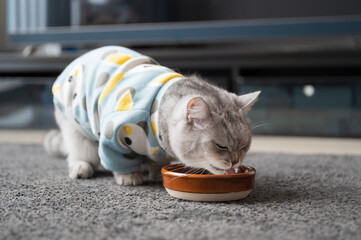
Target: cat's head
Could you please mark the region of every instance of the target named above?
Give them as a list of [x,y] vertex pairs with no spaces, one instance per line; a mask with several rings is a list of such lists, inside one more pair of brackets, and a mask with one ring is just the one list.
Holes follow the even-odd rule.
[[218,96],[202,96],[189,96],[184,98],[178,103],[177,110],[173,112],[173,116],[176,120],[169,131],[170,137],[170,144],[173,151],[178,159],[188,166],[206,169],[214,174],[223,174],[225,170],[240,166],[250,146],[251,140],[251,134],[245,114],[253,105],[257,101],[260,91],[239,96],[224,91]]

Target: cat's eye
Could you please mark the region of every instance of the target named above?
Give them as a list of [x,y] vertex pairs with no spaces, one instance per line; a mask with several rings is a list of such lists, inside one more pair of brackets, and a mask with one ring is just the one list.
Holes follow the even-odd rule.
[[225,146],[223,146],[219,144],[215,143],[216,148],[221,151],[228,151],[228,148]]

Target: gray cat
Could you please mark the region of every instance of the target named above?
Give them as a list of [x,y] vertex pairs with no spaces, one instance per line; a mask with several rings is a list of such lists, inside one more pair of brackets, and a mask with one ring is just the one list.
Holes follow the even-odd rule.
[[260,91],[238,96],[210,84],[196,76],[184,76],[160,65],[153,59],[126,48],[114,46],[108,46],[91,51],[72,62],[57,79],[53,86],[55,109],[55,117],[60,129],[49,132],[44,141],[45,150],[52,155],[67,156],[70,178],[89,178],[94,174],[94,170],[100,165],[113,172],[117,183],[121,185],[137,185],[143,183],[140,166],[144,159],[148,159],[148,168],[151,179],[160,178],[159,169],[172,159],[176,159],[188,166],[205,169],[215,174],[232,173],[242,162],[251,144],[251,134],[245,114],[257,100]]
[[198,77],[194,76],[189,76],[186,81],[178,82],[168,90],[161,105],[159,113],[160,115],[159,122],[162,139],[162,143],[165,150],[187,165],[199,168],[204,168],[215,174],[222,174],[227,170],[240,166],[251,144],[251,134],[247,120],[244,115],[256,101],[260,91],[240,96],[228,92],[210,84]]

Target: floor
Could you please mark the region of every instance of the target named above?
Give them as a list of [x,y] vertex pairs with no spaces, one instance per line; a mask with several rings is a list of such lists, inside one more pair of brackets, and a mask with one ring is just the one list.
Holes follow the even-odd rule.
[[[325,154],[348,155],[361,155],[361,139],[339,138],[329,138],[307,137],[297,137],[275,136],[254,136],[250,152],[273,153],[305,154]],[[0,143],[38,144],[41,144],[46,132],[43,130],[0,130]]]
[[[168,195],[161,184],[147,181],[141,186],[120,186],[116,184],[111,173],[99,172],[91,179],[73,180],[68,177],[66,160],[49,157],[40,144],[8,144],[2,143],[0,147],[0,239],[64,239],[68,240],[91,239],[178,239],[212,240],[223,239],[293,239],[297,240],[322,239],[342,239],[359,240],[361,235],[361,156],[341,155],[313,155],[262,153],[250,153],[246,160],[246,164],[255,167],[257,171],[254,188],[248,197],[242,200],[229,202],[195,202],[176,199]],[[31,140],[36,138],[30,134]]]

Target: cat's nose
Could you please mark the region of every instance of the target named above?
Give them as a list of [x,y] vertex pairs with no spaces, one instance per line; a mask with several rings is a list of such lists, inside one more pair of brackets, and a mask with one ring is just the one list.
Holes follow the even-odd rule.
[[231,161],[232,165],[234,165],[239,162],[240,158],[239,160],[240,156],[238,153],[235,153],[233,157],[232,155]]
[[231,159],[232,166],[233,165],[239,162],[239,159],[238,158],[235,158]]
[[231,162],[232,168],[239,164],[240,160],[239,162],[239,159],[232,159]]

